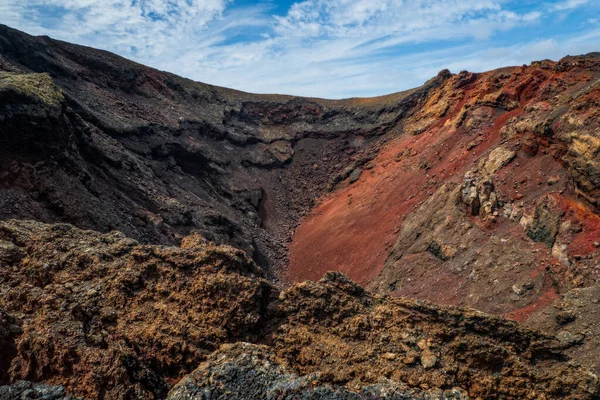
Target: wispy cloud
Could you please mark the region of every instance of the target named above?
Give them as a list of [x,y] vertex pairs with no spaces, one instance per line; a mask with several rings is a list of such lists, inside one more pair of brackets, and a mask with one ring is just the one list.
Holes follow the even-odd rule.
[[587,32],[574,32],[563,28],[560,34],[552,35],[541,29],[550,17],[575,13],[594,4],[584,0],[541,2],[502,0],[308,0],[293,3],[284,14],[274,15],[274,3],[258,1],[240,6],[230,0],[49,0],[0,0],[0,21],[34,34],[46,34],[58,38],[109,50],[153,66],[206,82],[256,92],[273,92],[328,97],[375,95],[404,89],[418,85],[442,68],[483,70],[509,64],[521,64],[537,58],[557,58],[574,50],[591,51],[597,42],[593,35],[592,24]]
[[0,0],[0,10],[9,12],[11,17],[6,21],[35,34],[45,34],[76,42],[100,47],[126,55],[140,57],[149,59],[171,53],[173,49],[185,45],[184,38],[194,38],[203,33],[208,22],[220,17],[228,4],[228,0],[203,0],[199,1],[155,0],[28,0],[26,3],[20,0]]
[[557,11],[570,10],[580,7],[588,3],[589,3],[590,0],[565,0],[567,1],[563,1],[556,3],[558,4],[554,4],[552,8]]

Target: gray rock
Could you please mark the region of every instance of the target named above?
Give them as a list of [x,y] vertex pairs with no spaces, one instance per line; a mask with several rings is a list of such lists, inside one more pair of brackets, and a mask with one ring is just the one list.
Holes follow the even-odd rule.
[[360,177],[362,173],[362,170],[359,168],[357,168],[353,170],[349,177],[349,182],[352,183],[357,182]]
[[553,246],[559,229],[561,218],[564,213],[558,206],[553,198],[548,197],[537,203],[532,223],[529,227],[526,233],[533,240],[537,242],[542,242],[551,247]]
[[566,331],[562,331],[557,334],[557,337],[560,343],[565,346],[572,346],[580,344],[584,341],[585,337],[581,334],[573,334],[570,332]]
[[0,400],[76,400],[76,398],[66,394],[64,388],[61,386],[53,386],[25,381],[18,381],[12,385],[0,386]]
[[576,315],[574,313],[566,311],[562,311],[558,313],[557,313],[555,319],[556,317],[556,322],[560,324],[561,325],[565,325],[569,323],[574,321],[576,319]]
[[519,296],[524,294],[528,291],[532,290],[534,288],[534,284],[531,282],[526,282],[524,283],[516,284],[512,286],[512,291]]

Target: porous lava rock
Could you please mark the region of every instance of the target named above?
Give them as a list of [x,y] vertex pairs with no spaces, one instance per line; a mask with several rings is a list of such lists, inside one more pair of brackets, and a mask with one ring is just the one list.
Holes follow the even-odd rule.
[[[86,398],[165,398],[171,388],[171,398],[193,398],[206,391],[209,399],[229,391],[249,396],[259,393],[282,393],[293,397],[294,389],[317,398],[355,398],[366,394],[407,393],[417,399],[430,393],[448,398],[546,398],[591,399],[598,395],[598,378],[567,360],[562,343],[553,337],[522,328],[517,323],[471,310],[436,306],[426,302],[372,295],[340,273],[330,273],[318,282],[305,282],[281,291],[264,279],[262,271],[241,251],[228,246],[217,246],[196,236],[185,241],[187,248],[144,245],[115,232],[105,234],[81,230],[65,224],[49,225],[37,222],[12,220],[0,223],[0,240],[17,248],[19,256],[3,257],[8,245],[0,247],[0,306],[3,310],[3,346],[5,383],[23,380],[64,387],[67,393]],[[255,384],[243,391],[250,380]]]

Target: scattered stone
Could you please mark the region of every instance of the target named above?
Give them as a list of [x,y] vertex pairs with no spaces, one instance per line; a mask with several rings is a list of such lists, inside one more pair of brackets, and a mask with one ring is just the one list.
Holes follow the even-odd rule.
[[0,240],[0,262],[13,263],[17,261],[22,257],[23,253],[19,247],[10,242]]
[[560,177],[558,176],[553,176],[555,177],[551,177],[547,180],[547,184],[550,186],[551,186],[559,182],[560,181]]
[[574,321],[576,319],[576,315],[574,313],[567,311],[562,311],[557,313],[555,318],[556,318],[557,323],[561,325],[565,325],[569,323]]
[[520,284],[516,284],[512,286],[512,291],[516,294],[520,296],[534,288],[534,284],[531,282],[527,282]]
[[427,250],[432,254],[441,260],[446,261],[454,257],[458,253],[458,249],[453,246],[444,244],[440,244],[436,242],[431,242],[428,247]]
[[416,151],[412,148],[408,148],[400,151],[395,155],[394,160],[396,162],[400,162],[407,158],[414,157],[412,156],[416,155]]
[[427,349],[422,352],[421,357],[420,356],[422,366],[426,369],[434,368],[437,363],[437,357],[428,349]]
[[469,151],[476,147],[483,142],[483,139],[479,138],[473,140],[467,144],[467,151]]
[[562,265],[569,266],[571,263],[567,251],[567,245],[556,242],[553,246],[551,252],[552,256],[559,260]]
[[357,168],[353,170],[349,176],[349,183],[351,183],[351,184],[359,180],[360,177],[362,173],[362,170],[359,168]]
[[565,346],[572,346],[581,344],[585,340],[585,336],[581,334],[572,334],[571,332],[567,331],[562,331],[557,334],[557,338],[562,345]]
[[194,371],[183,379],[170,391],[167,400],[205,400],[234,399],[238,400],[271,399],[356,400],[389,398],[393,399],[420,400],[439,399],[468,400],[469,396],[465,391],[457,388],[443,391],[439,390],[412,389],[388,379],[382,379],[379,383],[368,385],[352,390],[340,384],[322,384],[323,377],[317,373],[300,376],[282,365],[269,347],[245,343],[224,346],[212,355]]
[[484,168],[485,172],[489,175],[493,175],[497,173],[500,169],[512,161],[516,157],[516,152],[507,148],[503,146],[499,146],[492,151],[489,155],[487,161],[485,161]]
[[522,289],[522,287],[516,284],[512,286],[512,290],[515,294],[520,295],[521,295],[525,292]]

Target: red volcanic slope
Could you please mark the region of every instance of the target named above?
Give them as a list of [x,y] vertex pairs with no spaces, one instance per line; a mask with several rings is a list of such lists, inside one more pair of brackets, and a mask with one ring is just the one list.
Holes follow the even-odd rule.
[[[541,62],[528,67],[510,68],[479,74],[462,73],[447,79],[442,86],[431,91],[422,109],[404,119],[393,129],[393,139],[386,144],[355,183],[346,182],[319,200],[318,204],[297,228],[290,247],[290,263],[286,279],[294,282],[319,279],[328,270],[342,271],[361,284],[397,295],[412,296],[443,303],[468,305],[523,321],[533,312],[545,307],[558,297],[557,293],[586,282],[595,283],[598,270],[583,272],[599,255],[594,243],[600,239],[600,220],[592,197],[578,189],[584,186],[576,178],[573,158],[582,155],[577,146],[579,135],[585,138],[590,127],[576,122],[597,114],[598,108],[593,105],[588,109],[575,104],[600,98],[598,59],[580,58],[563,60],[559,63]],[[465,207],[461,208],[463,223],[469,222],[478,228],[479,236],[470,246],[481,246],[482,259],[495,257],[492,253],[485,253],[491,240],[500,237],[517,243],[512,255],[516,263],[522,254],[533,259],[519,270],[518,276],[540,281],[526,299],[509,302],[515,272],[488,274],[489,281],[475,284],[467,273],[456,272],[460,254],[451,260],[442,262],[427,252],[396,250],[396,274],[412,282],[396,290],[383,284],[395,284],[385,278],[384,266],[393,264],[390,256],[407,217],[419,212],[419,207],[444,184],[462,184],[467,171],[482,171],[482,164],[493,150],[500,147],[514,149],[515,157],[493,175],[496,193],[503,202],[515,205],[522,203],[526,215],[535,213],[535,206],[549,197],[560,214],[561,231],[553,239],[557,245],[567,243],[566,253],[573,268],[567,268],[549,246],[529,237],[525,220],[510,220],[501,216],[489,219],[469,216]],[[505,304],[498,299],[473,300],[491,292],[494,284],[504,288]]]

